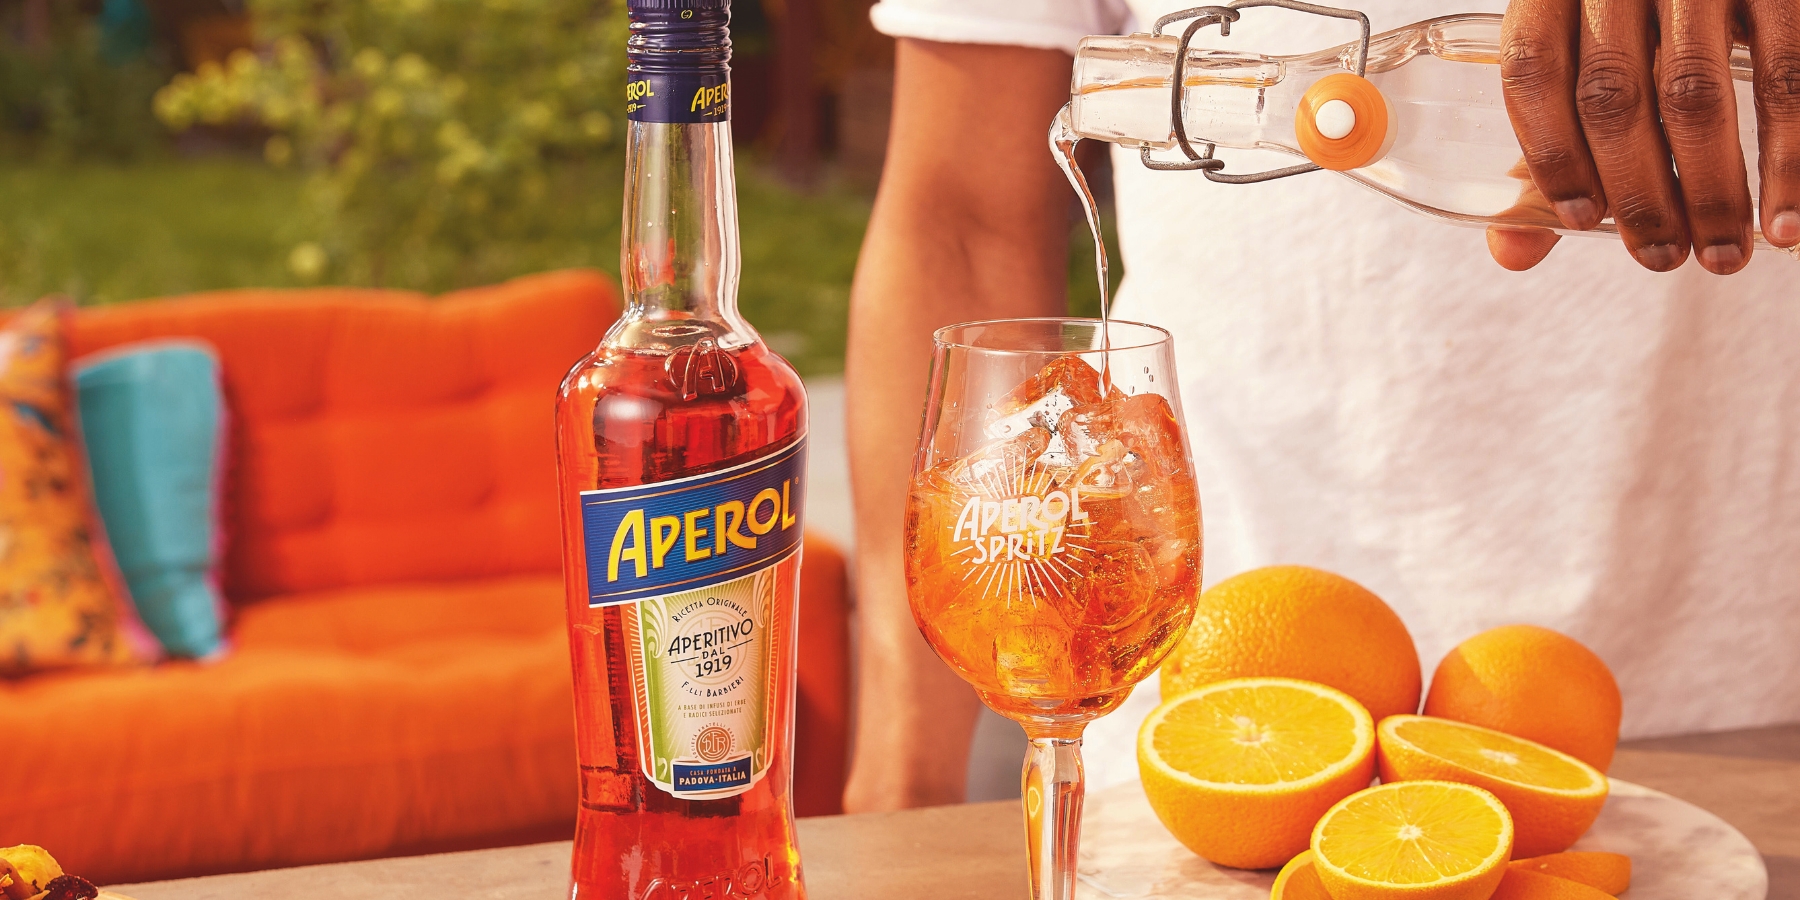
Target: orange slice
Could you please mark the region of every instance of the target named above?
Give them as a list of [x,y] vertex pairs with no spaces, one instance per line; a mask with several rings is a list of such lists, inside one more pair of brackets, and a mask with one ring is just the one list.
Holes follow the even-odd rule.
[[1507,871],[1513,837],[1512,819],[1501,801],[1491,793],[1472,786],[1450,782],[1416,781],[1381,785],[1356,793],[1337,804],[1322,817],[1312,835],[1313,862],[1321,881],[1334,900],[1487,900]]
[[1319,878],[1314,864],[1312,850],[1307,850],[1290,860],[1280,871],[1274,883],[1271,894],[1271,900],[1332,900]]
[[1482,787],[1500,797],[1512,814],[1517,833],[1515,850],[1523,858],[1565,851],[1590,828],[1604,806],[1609,784],[1601,772],[1573,757],[1533,742],[1475,725],[1423,716],[1402,715],[1385,718],[1378,729],[1378,755],[1382,781],[1435,780],[1454,781]]
[[1150,804],[1171,834],[1196,853],[1217,864],[1242,868],[1268,868],[1281,865],[1306,849],[1313,824],[1333,804],[1369,783],[1373,773],[1374,728],[1370,715],[1346,693],[1314,683],[1280,677],[1223,680],[1173,697],[1149,715],[1138,733],[1139,772]]
[[1586,884],[1576,881],[1526,869],[1516,869],[1509,866],[1505,871],[1505,875],[1490,900],[1612,900],[1612,895]]
[[1619,895],[1629,888],[1631,876],[1631,859],[1627,855],[1604,852],[1580,852],[1572,851],[1516,860],[1509,865],[1514,869],[1522,869],[1580,882],[1610,895]]

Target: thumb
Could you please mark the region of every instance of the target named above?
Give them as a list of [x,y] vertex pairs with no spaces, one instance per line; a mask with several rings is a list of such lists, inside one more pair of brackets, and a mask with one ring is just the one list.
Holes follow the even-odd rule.
[[1560,236],[1549,230],[1490,227],[1486,231],[1488,248],[1493,259],[1501,266],[1511,271],[1526,271],[1538,265],[1551,251],[1560,240]]

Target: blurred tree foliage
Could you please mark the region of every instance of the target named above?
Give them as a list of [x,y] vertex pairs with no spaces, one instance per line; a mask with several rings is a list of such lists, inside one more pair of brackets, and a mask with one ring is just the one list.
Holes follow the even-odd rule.
[[155,114],[173,128],[250,123],[269,130],[263,153],[272,164],[301,166],[311,173],[308,194],[319,222],[317,239],[297,244],[288,263],[299,278],[438,289],[487,281],[507,268],[504,245],[541,236],[556,227],[558,206],[582,202],[582,173],[616,172],[616,166],[592,166],[596,152],[614,146],[626,34],[621,3],[613,0],[251,0],[260,49],[177,77],[155,97]]
[[166,132],[151,114],[151,97],[169,77],[170,67],[160,56],[110,46],[95,19],[68,3],[49,4],[43,33],[34,35],[21,21],[22,5],[0,5],[0,151],[16,155],[36,155],[51,160],[94,158],[122,160],[135,158],[166,145]]

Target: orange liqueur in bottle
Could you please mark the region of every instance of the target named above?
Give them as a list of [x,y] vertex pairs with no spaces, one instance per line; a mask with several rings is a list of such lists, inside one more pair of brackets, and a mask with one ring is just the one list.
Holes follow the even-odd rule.
[[570,896],[578,900],[800,900],[804,895],[790,800],[806,405],[801,381],[789,365],[769,350],[736,310],[739,259],[729,115],[729,0],[629,0],[628,137],[622,273],[628,311],[562,384],[558,404],[558,435],[569,631],[576,701],[580,794]]

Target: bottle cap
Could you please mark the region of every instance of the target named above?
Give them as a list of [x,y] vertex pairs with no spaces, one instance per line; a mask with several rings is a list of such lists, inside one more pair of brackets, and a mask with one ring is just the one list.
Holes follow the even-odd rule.
[[690,124],[722,122],[729,119],[730,0],[627,0],[629,35],[626,42],[627,71],[626,114],[631,121]]
[[1379,161],[1391,150],[1397,134],[1397,116],[1381,91],[1366,78],[1347,72],[1327,76],[1312,85],[1303,96],[1296,112],[1295,127],[1300,150],[1313,162],[1326,169],[1342,171],[1364,167]]
[[672,66],[687,68],[725,65],[729,58],[730,0],[627,0],[628,27],[627,54],[629,65]]
[[671,11],[678,12],[686,10],[697,11],[729,10],[730,0],[627,0],[626,7],[629,14],[644,11]]

